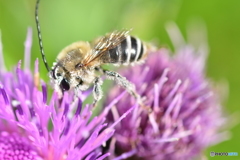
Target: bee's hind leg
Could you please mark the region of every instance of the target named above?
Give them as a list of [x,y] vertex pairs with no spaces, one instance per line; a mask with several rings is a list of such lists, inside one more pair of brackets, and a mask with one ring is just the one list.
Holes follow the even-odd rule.
[[141,107],[149,112],[151,112],[151,108],[150,107],[146,107],[143,103],[143,101],[140,95],[136,92],[134,84],[133,84],[126,79],[126,78],[122,76],[118,73],[113,71],[110,71],[102,69],[102,72],[106,75],[108,79],[113,80],[118,84],[128,91],[136,100],[137,102]]

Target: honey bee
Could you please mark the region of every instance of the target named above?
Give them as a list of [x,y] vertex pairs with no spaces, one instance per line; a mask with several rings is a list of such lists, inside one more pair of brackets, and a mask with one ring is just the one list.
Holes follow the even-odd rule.
[[97,39],[92,43],[86,42],[81,41],[73,43],[62,50],[57,57],[57,61],[50,70],[49,69],[44,52],[42,42],[40,28],[38,18],[38,8],[39,0],[37,0],[35,13],[40,47],[41,52],[44,64],[49,72],[51,81],[54,83],[54,88],[58,91],[60,98],[63,92],[75,89],[75,91],[82,91],[87,90],[93,83],[93,96],[94,100],[93,104],[96,105],[98,101],[102,98],[102,91],[101,87],[102,83],[101,75],[106,75],[107,79],[114,80],[119,85],[124,88],[140,102],[140,97],[135,90],[134,85],[125,78],[116,72],[103,69],[102,66],[104,64],[127,65],[138,63],[143,61],[146,56],[147,56],[146,47],[143,42],[139,39],[135,37],[129,35],[129,30],[114,31],[109,33],[104,36]]

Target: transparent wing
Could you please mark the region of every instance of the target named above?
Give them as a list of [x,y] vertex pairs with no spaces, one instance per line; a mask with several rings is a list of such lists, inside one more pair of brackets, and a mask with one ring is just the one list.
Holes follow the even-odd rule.
[[114,31],[105,35],[106,36],[101,37],[94,42],[92,52],[88,57],[85,58],[84,64],[86,65],[90,63],[101,56],[109,50],[114,48],[120,44],[129,34],[130,31],[128,30],[122,30],[120,31]]

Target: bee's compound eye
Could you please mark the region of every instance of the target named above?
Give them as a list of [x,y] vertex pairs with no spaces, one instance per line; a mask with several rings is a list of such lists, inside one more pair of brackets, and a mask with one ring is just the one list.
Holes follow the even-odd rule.
[[62,76],[61,73],[60,74],[57,70],[57,68],[54,68],[51,72],[52,77],[55,79],[56,79]]
[[70,89],[70,86],[68,82],[64,79],[63,78],[60,84],[61,89],[64,91],[66,91]]

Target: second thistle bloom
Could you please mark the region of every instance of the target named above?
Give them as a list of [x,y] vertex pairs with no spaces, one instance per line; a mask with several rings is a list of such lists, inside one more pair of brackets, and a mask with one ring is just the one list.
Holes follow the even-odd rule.
[[[178,49],[173,57],[170,56],[170,51],[164,48],[150,54],[145,64],[128,69],[121,72],[128,80],[134,83],[138,92],[145,100],[145,105],[151,107],[153,113],[149,113],[141,107],[136,107],[131,115],[122,121],[118,127],[110,143],[109,150],[112,154],[111,159],[141,159],[145,160],[186,159],[191,159],[199,154],[207,147],[218,141],[218,130],[223,123],[223,119],[221,113],[221,106],[219,102],[218,97],[205,77],[204,71],[205,59],[205,55],[199,50],[195,50],[192,46],[184,45]],[[137,105],[134,99],[132,99],[125,95],[108,116],[108,121],[113,121],[126,111],[131,106]],[[108,97],[109,102],[124,90],[118,88],[113,88]]]

